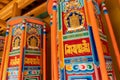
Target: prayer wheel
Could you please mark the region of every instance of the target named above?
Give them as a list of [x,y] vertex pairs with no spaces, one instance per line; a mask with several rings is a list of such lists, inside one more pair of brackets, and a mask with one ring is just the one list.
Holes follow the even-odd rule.
[[0,80],[34,80],[43,80],[45,72],[45,63],[46,65],[45,58],[45,49],[46,45],[44,41],[46,41],[46,27],[44,22],[43,22],[39,19],[34,18],[32,17],[28,17],[20,16],[18,17],[13,18],[9,20],[8,19],[7,25],[6,38],[5,43],[5,47],[4,54],[6,55],[2,57],[4,57],[3,61],[2,70],[1,78]]
[[[53,60],[51,60],[53,64],[51,64],[52,70],[51,75],[52,73],[52,80],[116,80],[114,72],[113,64],[112,63],[112,59],[110,55],[110,52],[108,44],[107,37],[105,33],[104,28],[105,27],[102,21],[101,13],[97,2],[95,1],[97,0],[59,0],[61,1],[53,0],[48,0],[48,11],[51,17],[51,45],[51,55],[52,53],[51,59]],[[98,1],[101,2],[101,0]],[[57,46],[57,50],[56,48]]]

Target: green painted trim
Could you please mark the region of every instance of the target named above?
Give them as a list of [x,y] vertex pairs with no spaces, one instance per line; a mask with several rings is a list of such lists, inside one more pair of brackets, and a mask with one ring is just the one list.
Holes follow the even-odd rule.
[[[25,80],[38,80],[38,78],[34,77],[33,78],[29,78],[29,75],[27,79],[26,77]],[[38,76],[39,76],[39,75],[38,74]]]
[[85,32],[79,32],[70,34],[64,35],[63,34],[63,39],[64,41],[69,40],[71,40],[76,39],[89,37],[89,35],[88,31],[83,31]]
[[48,12],[42,12],[44,13],[40,14],[37,16],[35,17],[43,19],[49,16]]
[[60,31],[62,28],[62,21],[61,16],[62,18],[61,13],[61,2],[58,6],[58,20],[59,24],[58,22],[59,26],[58,27]]
[[41,51],[29,50],[25,50],[25,54],[31,54],[32,53],[37,54],[41,54]]
[[[41,51],[29,50],[25,50],[25,54],[32,54],[30,53],[37,54],[42,54]],[[20,54],[20,50],[17,50],[10,52],[9,56],[10,54],[11,56],[16,54]]]
[[20,52],[20,50],[16,50],[9,53],[11,54],[8,55],[19,54]]
[[60,4],[58,6],[58,11],[57,15],[58,19],[58,30],[62,30],[62,9],[61,11],[62,7],[62,2],[60,2]]

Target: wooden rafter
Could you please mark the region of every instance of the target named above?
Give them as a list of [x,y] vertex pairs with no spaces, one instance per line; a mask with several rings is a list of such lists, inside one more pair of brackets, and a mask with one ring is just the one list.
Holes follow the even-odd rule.
[[11,0],[0,0],[1,3],[8,4],[10,1]]
[[0,3],[0,9],[4,7],[4,5]]
[[[27,1],[29,1],[29,0],[25,1],[24,3],[20,5],[21,2],[20,1],[15,2],[15,1],[11,1],[9,4],[1,10],[0,10],[0,19],[5,20],[8,19],[9,17],[19,16],[21,14],[21,8],[23,8],[23,6],[22,5],[28,2]],[[30,16],[33,15],[35,17],[38,16],[39,14],[42,14],[42,13],[47,12],[47,2],[42,3],[41,5],[28,12],[28,13],[24,14],[24,16]],[[45,22],[49,23],[49,17],[46,18],[45,19],[43,19]],[[27,6],[28,4],[27,5],[24,5],[24,7]],[[29,4],[33,2],[31,2]],[[19,15],[18,12],[19,12]],[[12,5],[10,6],[10,5]],[[32,0],[31,0],[32,1]]]
[[6,29],[6,22],[5,21],[0,19],[0,33],[1,31],[0,35],[3,31],[4,33]]
[[13,17],[22,15],[21,14],[21,9],[18,8],[18,3],[15,2],[13,6],[12,13],[13,11],[12,16]]
[[0,11],[0,19],[6,20],[7,19],[11,17],[12,15],[13,4],[16,2],[17,4],[18,2],[18,8],[21,9],[22,9],[33,2],[35,0],[14,0],[12,1],[8,4],[1,10]]
[[44,3],[32,10],[25,14],[23,15],[25,16],[29,16],[34,15],[32,16],[37,16],[42,13],[47,12],[47,2],[44,2]]

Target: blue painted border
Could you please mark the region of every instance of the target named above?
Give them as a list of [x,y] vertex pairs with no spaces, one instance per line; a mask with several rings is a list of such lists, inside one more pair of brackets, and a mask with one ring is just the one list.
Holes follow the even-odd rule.
[[[92,27],[90,26],[88,26],[89,36],[90,34],[90,40],[92,51],[93,60],[95,65],[99,66],[100,65],[98,57],[98,52],[97,54],[96,46],[93,34]],[[99,52],[99,54],[100,54],[100,53]]]
[[91,75],[86,76],[88,75],[81,76],[83,75],[79,76],[69,76],[68,80],[93,80]]

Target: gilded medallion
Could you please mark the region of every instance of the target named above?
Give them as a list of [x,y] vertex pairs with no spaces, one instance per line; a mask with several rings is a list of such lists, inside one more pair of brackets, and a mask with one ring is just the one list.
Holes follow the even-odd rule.
[[84,14],[81,12],[77,10],[74,10],[70,12],[66,15],[65,16],[64,20],[66,28],[67,28],[67,32],[68,31],[76,30],[84,28]]
[[36,35],[32,34],[34,35],[31,35],[27,38],[27,42],[28,48],[34,49],[38,49],[40,44],[39,43],[40,40],[39,39]]

